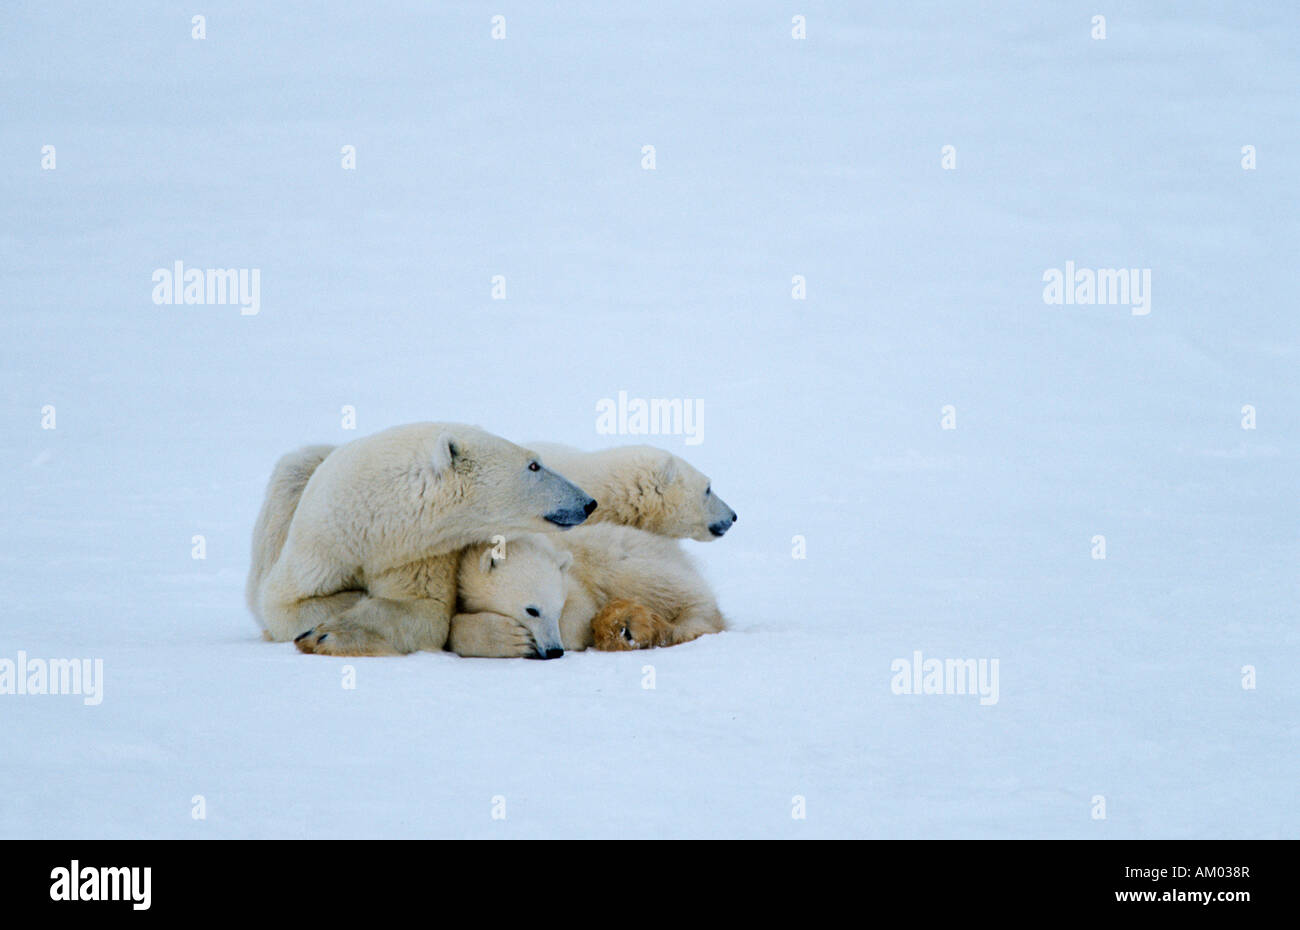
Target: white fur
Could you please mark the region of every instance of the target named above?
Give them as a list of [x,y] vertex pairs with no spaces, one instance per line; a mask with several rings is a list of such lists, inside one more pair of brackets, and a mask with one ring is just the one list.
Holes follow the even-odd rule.
[[283,548],[295,510],[309,480],[321,463],[335,447],[327,444],[304,447],[281,457],[274,467],[254,529],[250,570],[246,586],[246,601],[250,610],[261,624],[260,593],[262,581],[278,559]]
[[664,450],[647,445],[621,446],[595,452],[583,452],[566,446],[549,443],[535,443],[530,447],[542,457],[542,462],[581,487],[599,502],[588,523],[615,523],[638,528],[663,536],[711,541],[720,536],[711,527],[726,531],[736,518],[735,512],[712,491],[710,480],[684,460]]
[[[504,543],[504,558],[486,559],[493,547],[473,547],[465,552],[459,571],[459,610],[452,623],[452,648],[464,655],[530,655],[528,635],[540,646],[539,636],[549,636],[548,627],[557,622],[564,648],[577,652],[592,645],[591,621],[610,600],[627,599],[645,606],[672,625],[678,642],[726,628],[710,587],[676,541],[636,529],[607,523],[581,526],[562,534],[529,534]],[[529,605],[538,608],[541,618],[532,618],[525,610]]]
[[[460,548],[501,535],[553,529],[546,516],[579,520],[588,495],[548,469],[530,470],[536,454],[472,426],[425,423],[393,428],[328,451],[313,472],[308,466],[319,451],[284,459],[273,477],[254,538],[254,560],[249,582],[251,606],[269,638],[282,642],[313,630],[313,640],[302,650],[338,654],[381,654],[443,648],[454,603],[456,562]],[[295,507],[291,499],[304,471],[310,473]]]

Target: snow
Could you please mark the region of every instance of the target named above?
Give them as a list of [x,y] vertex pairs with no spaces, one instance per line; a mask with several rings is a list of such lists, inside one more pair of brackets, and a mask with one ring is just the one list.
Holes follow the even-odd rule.
[[[1295,285],[1300,14],[1286,3],[1156,4],[648,4],[274,4],[6,5],[0,13],[2,238],[0,567],[11,595],[0,623],[0,657],[102,658],[103,703],[68,695],[0,695],[0,837],[1297,837],[1299,402]],[[251,528],[272,461],[296,444],[337,442],[417,419],[470,421],[517,441],[543,439],[590,447],[649,439],[691,460],[742,518],[723,541],[685,544],[702,562],[734,629],[675,649],[535,662],[454,658],[327,659],[262,642],[241,598]],[[260,268],[261,309],[153,304],[151,273],[179,260],[194,268]],[[1066,265],[1152,269],[1151,310],[1043,303],[1043,272]],[[703,400],[703,439],[596,435],[595,403],[618,395]],[[892,661],[925,657],[999,659],[1000,696],[893,694]],[[490,299],[492,275],[506,276],[508,300]],[[190,38],[193,13],[206,12],[207,38]],[[790,38],[793,14],[807,16],[808,39]],[[807,300],[791,300],[793,275],[807,277]],[[507,16],[507,39],[489,37],[495,13]],[[342,146],[356,146],[357,170],[341,169]],[[1242,146],[1256,146],[1258,168],[1242,170]],[[1107,15],[1105,40],[1089,37],[1096,13]],[[57,168],[40,170],[45,144],[57,147]]]

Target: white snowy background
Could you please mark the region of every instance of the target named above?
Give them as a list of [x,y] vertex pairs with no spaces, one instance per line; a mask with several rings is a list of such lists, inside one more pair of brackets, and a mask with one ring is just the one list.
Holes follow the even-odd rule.
[[[0,8],[0,382],[3,464],[0,657],[102,657],[105,697],[0,695],[0,837],[1297,837],[1300,755],[1297,245],[1300,14],[1290,3],[303,3],[9,3]],[[343,442],[404,421],[464,420],[516,440],[547,439],[590,448],[645,439],[596,435],[595,403],[618,394],[703,400],[703,444],[650,437],[703,469],[742,519],[721,542],[691,543],[735,629],[653,654],[572,654],[557,662],[463,660],[446,653],[337,661],[262,642],[241,597],[252,525],[273,460],[300,443]],[[150,275],[180,259],[188,266],[261,269],[261,313],[242,317],[237,306],[155,306]],[[1044,304],[1042,274],[1065,264],[1152,269],[1151,310]],[[1000,700],[892,694],[890,663],[913,655],[1000,660]],[[56,146],[57,169],[41,170],[41,146]],[[792,276],[807,277],[807,300],[791,300]],[[490,38],[492,15],[507,17],[507,39]],[[496,274],[507,276],[508,300],[490,299]],[[794,14],[807,16],[807,40],[790,37]],[[356,171],[341,169],[342,146],[356,145]],[[357,430],[341,429],[342,406],[357,408]],[[57,429],[41,429],[42,406],[56,406]],[[656,146],[657,170],[640,168],[645,144]],[[957,169],[941,168],[942,146],[956,146]],[[941,430],[941,407],[952,404],[958,428]]]

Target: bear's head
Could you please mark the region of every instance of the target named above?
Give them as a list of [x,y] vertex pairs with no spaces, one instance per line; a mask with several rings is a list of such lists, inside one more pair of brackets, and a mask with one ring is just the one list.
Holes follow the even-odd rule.
[[463,524],[463,544],[469,544],[496,536],[561,529],[581,524],[597,508],[595,499],[567,479],[542,465],[533,452],[478,428],[447,423],[431,433],[421,454],[433,477],[431,498],[437,499],[438,519],[445,520],[450,509],[460,510],[459,522]]
[[652,457],[656,501],[652,502],[645,508],[654,532],[658,534],[707,542],[722,537],[739,517],[712,489],[710,479],[681,458],[663,450],[644,447]]
[[563,645],[559,625],[565,602],[565,574],[573,559],[569,552],[557,550],[544,536],[529,534],[495,545],[491,544],[469,547],[462,554],[458,570],[459,610],[470,613],[491,612],[512,618],[531,633],[539,658],[555,658],[563,655]]

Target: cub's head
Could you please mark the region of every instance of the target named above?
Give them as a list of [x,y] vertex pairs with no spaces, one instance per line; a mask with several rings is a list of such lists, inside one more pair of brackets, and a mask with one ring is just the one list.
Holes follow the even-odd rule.
[[528,630],[532,636],[538,658],[558,658],[565,652],[558,623],[565,604],[565,573],[573,560],[570,553],[557,550],[544,536],[530,534],[495,545],[481,545],[468,548],[462,553],[458,571],[459,605],[462,612],[491,612],[510,617]]
[[662,535],[706,541],[711,541],[724,535],[738,519],[736,512],[714,493],[709,479],[684,460],[663,450],[645,447],[651,456],[653,471],[653,487],[656,499],[646,509],[649,519],[646,528]]
[[543,465],[533,452],[478,428],[448,424],[431,434],[424,454],[437,484],[445,484],[446,493],[438,495],[443,503],[464,510],[464,520],[481,529],[478,540],[495,535],[552,530],[581,524],[596,508],[596,501],[579,487]]

